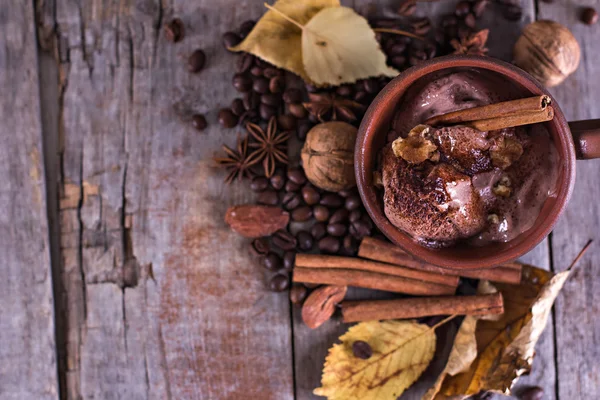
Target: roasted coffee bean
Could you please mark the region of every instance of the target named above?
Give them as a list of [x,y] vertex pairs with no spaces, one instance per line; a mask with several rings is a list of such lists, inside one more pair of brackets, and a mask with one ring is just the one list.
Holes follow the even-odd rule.
[[362,91],[357,91],[354,95],[353,100],[359,102],[365,102],[368,98],[368,94],[364,91],[360,90]]
[[379,90],[379,86],[377,80],[376,80],[372,78],[364,80],[364,90],[368,93],[369,93],[373,94],[378,92]]
[[259,122],[259,118],[258,113],[254,110],[248,110],[243,113],[240,117],[239,121],[239,125],[245,127],[248,122],[256,123]]
[[352,211],[359,208],[362,204],[360,197],[357,193],[346,198],[345,203],[345,208],[350,211]]
[[274,291],[275,292],[281,292],[285,290],[289,287],[289,278],[285,275],[281,274],[277,274],[271,278],[269,285],[270,290]]
[[281,101],[279,96],[275,94],[269,93],[267,93],[260,96],[260,100],[262,104],[266,104],[273,107],[277,107],[280,103]]
[[208,125],[205,116],[201,114],[196,114],[192,116],[192,124],[194,128],[200,131],[203,131]]
[[426,54],[428,59],[434,58],[436,54],[437,49],[435,45],[432,43],[426,43],[423,49]]
[[245,37],[251,32],[254,27],[256,23],[254,20],[248,20],[243,22],[240,26],[239,31],[241,36]]
[[480,18],[487,7],[488,6],[489,0],[476,0],[472,7],[472,11],[476,18]]
[[219,122],[223,127],[227,128],[231,128],[235,127],[238,121],[238,117],[233,113],[231,109],[227,108],[225,108],[218,111],[218,118]]
[[295,262],[296,252],[294,251],[286,251],[283,256],[283,266],[286,270],[290,271],[293,269]]
[[521,6],[516,4],[506,6],[503,11],[503,15],[507,20],[512,21],[520,21],[522,17],[523,11]]
[[392,56],[398,56],[403,55],[406,49],[406,44],[402,43],[399,43],[395,42],[393,46],[392,46],[388,49],[387,53]]
[[320,199],[320,195],[318,191],[311,185],[306,185],[302,188],[301,192],[305,203],[309,205],[313,205],[318,204],[318,203]]
[[340,248],[340,241],[338,238],[331,236],[327,236],[318,241],[318,246],[319,250],[325,253],[327,253],[334,254],[338,252]]
[[257,256],[262,255],[266,255],[269,251],[269,247],[268,240],[265,238],[257,238],[252,241],[250,246],[250,250],[252,254]]
[[297,137],[299,140],[304,141],[306,138],[307,134],[310,130],[312,128],[312,124],[308,121],[304,120],[298,122],[296,131]]
[[344,236],[347,232],[347,228],[345,224],[339,223],[332,224],[330,223],[327,227],[327,231],[329,235],[333,236],[338,237]]
[[339,191],[338,190],[337,194],[344,198],[346,198],[351,195],[356,193],[357,192],[353,189],[344,189]]
[[421,36],[425,35],[429,32],[431,28],[431,24],[429,18],[425,17],[420,17],[422,18],[414,18],[411,22],[411,26],[414,33]]
[[268,187],[269,186],[269,182],[267,178],[263,176],[258,176],[253,178],[250,185],[251,189],[255,192],[261,192],[265,191]]
[[269,91],[272,93],[280,93],[283,89],[285,86],[285,81],[283,76],[275,76],[271,78],[270,77],[269,86]]
[[289,113],[299,119],[303,119],[307,117],[308,116],[308,112],[304,106],[302,104],[298,103],[289,103],[288,105],[288,109]]
[[291,219],[294,221],[301,222],[309,220],[312,217],[313,213],[311,208],[307,206],[303,206],[295,209],[291,212]]
[[285,90],[283,94],[283,98],[284,102],[289,104],[292,103],[299,103],[301,102],[303,97],[302,94],[301,90],[300,90],[296,88],[290,88]]
[[188,71],[191,73],[197,73],[201,71],[205,66],[206,58],[205,53],[200,49],[193,52],[188,58]]
[[292,234],[287,231],[283,230],[279,230],[273,234],[271,240],[273,245],[285,251],[293,250],[296,248],[297,242],[296,238]]
[[409,57],[409,63],[413,66],[414,66],[422,62],[427,60],[427,55],[424,50],[415,50]]
[[237,73],[233,76],[232,80],[232,84],[235,89],[239,92],[245,93],[252,89],[252,79],[248,76],[242,73]]
[[262,192],[258,195],[257,200],[258,203],[268,205],[277,205],[279,202],[279,198],[277,192],[274,191],[269,189]]
[[282,202],[283,205],[286,210],[291,210],[295,209],[301,205],[302,203],[301,196],[298,194],[293,192],[289,192],[284,195]]
[[416,9],[416,0],[404,0],[400,5],[397,11],[397,13],[401,16],[409,16],[413,15]]
[[296,192],[300,190],[301,186],[296,183],[291,181],[287,181],[285,185],[284,190],[287,192]]
[[181,19],[176,18],[165,24],[164,29],[165,36],[167,40],[174,43],[178,42],[182,40],[185,32],[184,25]]
[[341,207],[344,203],[344,199],[340,196],[334,193],[328,193],[321,197],[320,204],[329,207],[337,208]]
[[333,213],[329,219],[329,224],[337,224],[343,222],[347,220],[349,216],[349,211],[343,208],[339,209],[334,212]]
[[357,209],[351,211],[348,218],[351,223],[358,221],[360,218],[361,220],[362,215],[361,211]]
[[313,214],[316,220],[320,222],[324,222],[328,220],[329,218],[330,212],[328,208],[322,205],[317,205],[313,207]]
[[340,85],[336,90],[337,95],[344,97],[351,97],[353,93],[353,89],[352,86],[348,85]]
[[365,360],[370,358],[373,354],[373,351],[371,347],[367,342],[358,340],[360,341],[357,341],[353,342],[352,348],[354,356],[361,359]]
[[521,391],[518,397],[519,400],[542,400],[544,395],[544,390],[540,387],[529,387]]
[[255,66],[250,69],[250,74],[256,77],[260,77],[263,76],[263,70],[261,67]]
[[276,190],[281,190],[284,186],[286,181],[285,177],[281,174],[279,173],[274,174],[270,179],[270,183],[272,187]]
[[263,265],[266,269],[275,271],[281,269],[282,265],[282,261],[281,256],[280,258],[278,254],[271,252],[267,254],[266,254],[263,259]]
[[299,185],[303,185],[306,181],[306,177],[302,169],[300,168],[289,168],[287,172],[287,176],[289,180]]
[[460,18],[461,18],[467,15],[471,10],[470,3],[467,1],[461,1],[456,4],[455,11],[455,15]]
[[240,36],[234,32],[225,32],[222,36],[222,40],[223,46],[227,49],[231,48],[239,44],[242,40]]
[[256,61],[256,65],[260,66],[262,68],[267,68],[272,66],[271,64],[259,58],[257,58]]
[[396,18],[383,18],[379,17],[381,18],[375,18],[370,21],[371,25],[372,25],[377,28],[387,28],[398,29],[400,28],[400,24],[398,19]]
[[232,102],[230,106],[231,109],[234,114],[239,117],[240,116],[246,111],[243,101],[241,98],[237,98],[232,101]]
[[255,92],[262,94],[267,93],[269,90],[269,80],[263,77],[255,78],[252,88]]
[[303,250],[304,251],[309,251],[313,248],[314,240],[312,236],[309,232],[305,231],[300,231],[296,234],[299,249]]
[[283,71],[280,69],[273,67],[268,67],[264,69],[264,76],[267,78],[271,79],[271,78],[279,76],[279,77],[283,77]]
[[326,234],[326,225],[323,223],[318,222],[320,223],[315,223],[311,228],[310,233],[311,231],[311,234],[315,240],[319,240],[323,238]]
[[251,68],[254,63],[254,56],[248,53],[244,53],[237,59],[236,64],[236,72],[241,73],[247,72]]
[[390,58],[390,62],[393,67],[400,69],[402,69],[406,63],[406,59],[407,60],[405,56],[394,56]]
[[476,19],[474,15],[475,14],[470,13],[465,16],[464,21],[465,25],[469,27],[470,28],[475,28],[476,23]]
[[352,236],[348,235],[344,237],[342,244],[342,251],[347,255],[352,256],[356,255],[356,254],[358,250],[358,243],[356,239]]
[[297,305],[301,305],[304,301],[306,298],[308,294],[308,290],[304,285],[300,284],[294,284],[290,290],[290,294],[289,296],[291,303]]
[[305,83],[305,88],[307,92],[311,93],[315,93],[319,91],[319,88],[311,84]]
[[259,114],[262,119],[266,121],[270,120],[269,119],[277,114],[277,110],[276,108],[263,103],[259,105]]
[[297,120],[296,119],[293,115],[287,114],[277,115],[277,120],[279,128],[284,131],[290,131],[295,129],[296,127]]
[[581,15],[581,20],[584,24],[588,25],[592,25],[598,22],[598,14],[596,10],[591,7],[587,7],[582,10]]
[[245,109],[248,110],[255,110],[259,107],[260,103],[260,95],[255,92],[249,91],[245,93],[242,101]]

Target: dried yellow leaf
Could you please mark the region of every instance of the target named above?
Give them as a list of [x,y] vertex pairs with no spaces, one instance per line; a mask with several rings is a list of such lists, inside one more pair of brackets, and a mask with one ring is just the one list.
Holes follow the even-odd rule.
[[[326,360],[321,383],[322,387],[315,389],[314,394],[326,397],[330,400],[395,400],[410,386],[417,380],[432,360],[436,344],[435,328],[411,321],[370,321],[355,325],[339,338],[342,344],[335,344],[330,349]],[[355,341],[363,341],[369,344],[373,351],[373,355],[365,360],[354,356],[352,346]]]

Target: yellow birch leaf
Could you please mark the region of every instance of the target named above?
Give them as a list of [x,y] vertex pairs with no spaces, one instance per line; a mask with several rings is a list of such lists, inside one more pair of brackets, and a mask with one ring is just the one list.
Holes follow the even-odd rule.
[[[314,389],[314,394],[326,397],[330,400],[395,400],[410,386],[417,380],[432,360],[436,345],[435,327],[431,327],[411,321],[370,321],[355,325],[338,339],[342,342],[331,347],[326,360],[320,388]],[[366,360],[355,357],[352,350],[353,343],[358,340],[367,342],[373,350],[373,355]]]

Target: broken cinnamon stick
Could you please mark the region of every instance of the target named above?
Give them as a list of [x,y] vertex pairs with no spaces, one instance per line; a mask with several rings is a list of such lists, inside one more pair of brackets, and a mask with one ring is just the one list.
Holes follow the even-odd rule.
[[359,248],[358,256],[364,258],[382,262],[435,273],[445,275],[461,276],[467,278],[482,279],[511,284],[519,284],[521,280],[522,265],[516,262],[504,264],[495,267],[478,270],[459,270],[442,268],[432,264],[425,263],[414,258],[400,248],[390,243],[377,239],[367,237],[363,239]]
[[297,254],[295,261],[296,267],[315,268],[337,268],[376,272],[391,275],[405,277],[430,282],[438,283],[456,288],[459,280],[459,276],[445,275],[403,267],[354,257],[346,257],[308,254]]
[[426,282],[414,279],[375,272],[348,269],[328,268],[313,268],[295,267],[293,274],[293,282],[349,286],[359,287],[380,290],[391,292],[425,296],[430,295],[447,295],[454,294],[455,288],[451,286],[430,282]]
[[469,296],[446,296],[423,298],[413,298],[389,300],[345,301],[341,303],[343,322],[347,323],[376,320],[401,319],[409,319],[441,315],[479,315],[500,314],[504,312],[502,295],[498,292],[493,294]]
[[424,124],[433,126],[438,125],[463,123],[464,122],[495,118],[516,114],[534,113],[543,111],[550,105],[551,101],[550,97],[546,95],[536,96],[508,101],[477,107],[456,111],[432,117],[425,121]]

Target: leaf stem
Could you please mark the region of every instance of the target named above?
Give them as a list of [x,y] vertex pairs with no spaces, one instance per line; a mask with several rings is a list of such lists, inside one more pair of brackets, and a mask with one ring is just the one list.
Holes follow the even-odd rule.
[[264,2],[264,6],[268,9],[278,14],[289,22],[295,25],[301,29],[303,30],[304,26],[299,23],[279,10],[270,5]]
[[413,38],[418,40],[425,41],[425,38],[424,38],[420,36],[406,31],[394,29],[384,28],[374,28],[373,30],[376,32],[384,33],[388,33],[405,36]]
[[434,330],[450,321],[458,316],[458,314],[454,314],[444,319],[431,327],[432,330]]
[[586,252],[592,243],[593,241],[591,238],[582,249],[572,262],[570,266],[569,266],[567,270],[571,270],[583,256]]

